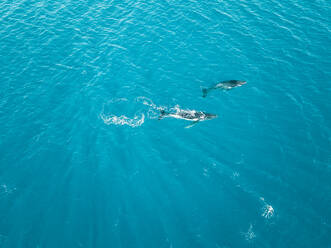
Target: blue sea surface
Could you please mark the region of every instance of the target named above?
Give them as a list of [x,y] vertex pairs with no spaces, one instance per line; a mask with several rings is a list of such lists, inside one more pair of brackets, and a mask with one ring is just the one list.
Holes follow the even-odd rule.
[[[0,5],[0,248],[149,247],[155,248],[200,247],[206,248],[255,247],[331,247],[331,6],[329,0],[176,0],[109,0],[67,0],[63,1],[41,0],[1,0]],[[216,119],[200,122],[190,128],[185,128],[191,122],[172,118],[157,119],[161,110],[171,111],[175,109],[203,111],[219,115]],[[203,99],[201,89],[229,79],[246,80],[247,84],[229,91],[214,90]]]

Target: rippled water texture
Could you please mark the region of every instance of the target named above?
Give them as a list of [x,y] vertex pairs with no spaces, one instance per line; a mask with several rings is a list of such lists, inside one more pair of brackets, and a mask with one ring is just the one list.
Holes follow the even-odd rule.
[[[119,247],[324,247],[330,247],[331,219],[331,138],[331,74],[330,1],[324,0],[236,0],[94,1],[1,0],[0,5],[0,248]],[[204,111],[217,114],[218,118],[199,123],[187,130],[188,121],[170,118],[158,119],[160,110],[174,109]],[[201,89],[228,79],[246,80],[247,84],[229,91],[214,90],[203,99]]]

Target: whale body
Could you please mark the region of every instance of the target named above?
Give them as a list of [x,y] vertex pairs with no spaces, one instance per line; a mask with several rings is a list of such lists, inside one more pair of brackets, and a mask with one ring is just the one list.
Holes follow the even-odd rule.
[[246,81],[236,80],[227,80],[229,81],[224,81],[220,82],[215,85],[208,88],[202,88],[203,97],[206,97],[209,92],[216,89],[229,90],[243,85],[246,84]]
[[172,113],[173,112],[169,112],[162,110],[160,110],[160,115],[158,119],[160,120],[164,118],[170,118],[181,119],[193,122],[194,123],[186,127],[187,128],[191,127],[197,123],[201,121],[210,120],[216,118],[217,116],[216,114],[212,114],[201,111],[191,110],[184,110],[177,108],[176,107],[176,112]]

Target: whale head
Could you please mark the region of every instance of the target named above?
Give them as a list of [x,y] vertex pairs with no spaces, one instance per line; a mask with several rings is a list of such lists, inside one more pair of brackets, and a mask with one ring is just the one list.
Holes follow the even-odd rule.
[[232,80],[230,81],[234,88],[235,87],[241,86],[247,83],[246,81],[236,80]]
[[205,120],[210,120],[218,117],[216,116],[218,115],[214,114],[206,113],[204,117]]

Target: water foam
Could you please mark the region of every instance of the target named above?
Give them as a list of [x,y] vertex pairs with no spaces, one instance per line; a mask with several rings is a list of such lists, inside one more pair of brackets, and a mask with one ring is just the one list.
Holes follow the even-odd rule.
[[109,115],[101,114],[100,116],[104,123],[108,125],[119,125],[124,126],[122,125],[127,125],[131,127],[136,127],[140,126],[144,123],[145,117],[145,115],[143,114],[139,115],[141,116],[136,115],[132,118],[130,118],[124,115],[119,116],[113,115]]
[[147,117],[150,119],[157,119],[159,116],[161,110],[163,110],[167,111],[168,109],[167,107],[163,106],[157,106],[152,100],[148,98],[143,96],[140,96],[136,98],[136,102],[141,103],[146,106],[150,108],[147,109]]
[[106,125],[117,125],[122,126],[126,125],[132,127],[138,127],[143,125],[147,116],[148,119],[154,119],[158,118],[159,114],[159,110],[164,109],[164,107],[160,107],[154,104],[152,100],[148,98],[143,96],[139,96],[133,100],[130,100],[126,98],[114,98],[108,101],[103,107],[102,114],[101,112],[100,117]]
[[260,199],[263,203],[264,205],[262,209],[263,213],[260,215],[266,218],[267,219],[269,219],[273,217],[274,213],[274,209],[271,205],[266,203],[264,198],[262,197],[260,197]]
[[[159,115],[160,110],[166,109],[166,107],[158,106],[150,99],[144,96],[140,96],[132,100],[125,98],[116,98],[112,99],[106,103],[100,116],[104,123],[108,125],[122,125],[120,126],[126,125],[132,127],[138,127],[144,124],[146,118],[151,119],[157,119]],[[117,106],[122,105],[122,110],[123,108],[125,113],[116,114],[112,112],[117,112]],[[131,114],[128,114],[130,108],[134,109],[133,117],[127,117]],[[111,109],[106,111],[106,108]]]
[[112,98],[108,102],[104,104],[102,112],[100,115],[100,117],[106,125],[115,125],[122,126],[126,125],[132,127],[138,127],[144,124],[145,119],[145,115],[138,106],[133,104],[136,101],[131,101],[126,98]]
[[245,238],[247,241],[252,241],[255,237],[256,239],[256,235],[253,230],[253,224],[250,224],[249,228],[247,232],[242,232],[242,234]]

